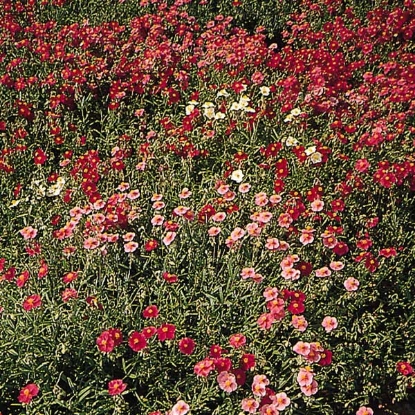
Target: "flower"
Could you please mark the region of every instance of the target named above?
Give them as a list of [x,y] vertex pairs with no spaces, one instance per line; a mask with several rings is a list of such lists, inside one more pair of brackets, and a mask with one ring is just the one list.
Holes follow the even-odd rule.
[[143,310],[143,314],[142,312],[144,318],[155,318],[158,316],[159,312],[159,311],[156,305],[149,305]]
[[237,183],[241,183],[243,179],[244,176],[242,171],[239,168],[238,170],[234,170],[231,175],[230,179],[236,182]]
[[38,231],[31,226],[27,226],[19,231],[19,232],[23,237],[26,240],[30,239],[34,239],[36,236]]
[[26,298],[23,303],[23,307],[25,311],[29,311],[33,309],[41,307],[42,303],[41,297],[39,295],[35,294],[33,295],[31,295]]
[[145,336],[141,333],[136,331],[133,331],[130,336],[128,342],[128,343],[130,347],[133,351],[137,352],[144,349],[147,345],[147,341]]
[[360,407],[356,413],[356,415],[373,415],[374,412],[373,411],[370,407],[369,407],[364,406]]
[[225,392],[230,393],[236,390],[237,388],[236,378],[235,375],[226,371],[221,371],[217,377],[217,379],[220,389],[224,390]]
[[172,324],[166,323],[161,326],[157,331],[157,335],[159,340],[161,341],[170,340],[174,339],[176,327]]
[[36,384],[32,383],[27,385],[19,391],[18,400],[21,403],[26,404],[30,403],[33,398],[37,396],[39,392],[39,388]]
[[179,400],[173,407],[170,413],[170,415],[183,415],[187,414],[190,409],[189,405],[185,402],[183,400]]
[[104,353],[108,353],[112,352],[115,346],[115,342],[114,339],[109,330],[105,330],[107,331],[102,332],[100,336],[96,339],[96,343],[97,345],[99,350]]
[[407,362],[401,361],[396,364],[396,367],[399,373],[403,374],[404,376],[408,376],[413,374],[414,372],[414,370],[412,366]]
[[195,343],[193,339],[189,338],[183,338],[179,341],[178,345],[180,352],[187,355],[191,355],[193,352],[195,348]]
[[128,386],[121,380],[123,379],[113,379],[115,380],[111,380],[108,384],[108,394],[112,396],[121,394],[126,388]]
[[229,341],[230,346],[234,347],[235,348],[239,348],[246,344],[246,337],[242,334],[238,333],[238,334],[231,335]]
[[205,358],[205,359],[195,364],[194,369],[194,373],[198,376],[207,377],[211,371],[215,369],[215,363],[213,359]]
[[337,328],[338,324],[337,319],[334,317],[327,316],[323,318],[322,325],[325,329],[327,333],[328,333]]
[[350,277],[345,280],[344,285],[347,291],[351,292],[352,291],[356,291],[358,288],[360,284],[358,280],[353,277]]
[[256,413],[259,406],[259,403],[253,398],[244,398],[241,402],[241,406],[243,411],[253,414]]

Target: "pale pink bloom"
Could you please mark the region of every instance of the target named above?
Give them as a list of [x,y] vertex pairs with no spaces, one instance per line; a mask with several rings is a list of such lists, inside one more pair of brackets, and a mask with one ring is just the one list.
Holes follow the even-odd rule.
[[170,415],[184,415],[188,413],[190,409],[189,405],[185,402],[183,400],[179,400],[173,407],[170,413]]
[[311,363],[314,363],[319,361],[321,358],[321,354],[319,353],[324,351],[325,350],[321,347],[320,343],[319,343],[314,342],[310,343],[310,351],[308,355],[304,357]]
[[266,386],[262,384],[254,382],[251,388],[254,395],[259,396],[265,396],[266,394]]
[[215,222],[222,222],[224,221],[226,217],[226,213],[224,212],[217,212],[210,218]]
[[260,384],[264,386],[268,386],[269,385],[269,381],[266,375],[255,375],[253,381],[253,383]]
[[138,247],[138,243],[133,241],[131,241],[124,244],[124,248],[125,252],[130,253],[134,252]]
[[169,231],[169,233],[168,231],[163,239],[163,243],[167,246],[168,246],[173,242],[176,237],[177,233],[175,232]]
[[250,268],[246,267],[247,268],[243,268],[240,274],[240,275],[242,278],[243,279],[254,278],[255,276],[255,272],[254,268]]
[[277,299],[279,292],[277,288],[275,287],[268,287],[264,290],[263,295],[265,297],[266,301],[271,301],[275,299]]
[[212,227],[208,229],[208,235],[212,237],[216,236],[221,232],[221,228],[219,227],[212,226]]
[[302,356],[306,356],[310,353],[311,347],[310,343],[301,341],[298,341],[293,347],[293,351]]
[[328,248],[331,249],[335,247],[336,246],[338,242],[334,235],[331,235],[325,236],[323,233],[322,237],[323,245]]
[[107,241],[110,243],[114,243],[118,241],[119,237],[119,235],[117,234],[108,234],[107,237]]
[[155,215],[151,220],[151,224],[154,226],[160,226],[162,225],[164,221],[164,217],[161,215]]
[[225,245],[229,248],[233,248],[236,244],[237,241],[230,237],[227,237],[225,241]]
[[83,214],[86,215],[90,214],[91,213],[93,209],[93,205],[91,204],[87,204],[89,205],[84,206],[83,210]]
[[325,266],[317,270],[316,271],[315,273],[317,277],[327,277],[331,275],[331,270],[329,268]]
[[102,224],[105,220],[105,215],[104,215],[101,213],[97,213],[92,215],[92,221],[97,224]]
[[162,201],[155,201],[152,206],[154,210],[160,210],[164,208],[165,207],[165,203]]
[[279,246],[278,250],[281,251],[287,251],[290,247],[290,245],[285,241],[279,241]]
[[334,317],[327,316],[323,318],[322,325],[325,329],[327,333],[328,333],[337,328],[338,326],[338,322],[336,318]]
[[301,386],[301,388],[300,388],[302,392],[305,396],[310,396],[316,394],[318,390],[318,383],[314,380],[313,379],[310,385]]
[[283,410],[290,405],[290,398],[283,392],[279,393],[277,393],[274,399],[274,405],[275,405],[277,410]]
[[78,207],[73,207],[69,212],[70,216],[73,217],[80,217],[82,216],[84,212],[83,212],[82,208]]
[[91,250],[95,249],[99,246],[99,242],[98,239],[92,237],[88,237],[84,242],[83,247],[86,249]]
[[282,213],[279,215],[278,222],[279,226],[285,228],[289,228],[291,223],[294,221],[289,213]]
[[281,261],[280,266],[282,270],[288,269],[293,267],[294,263],[293,259],[291,255],[290,255],[286,257]]
[[257,283],[261,283],[263,280],[263,276],[261,274],[257,273],[255,273],[254,278],[253,276],[252,280]]
[[351,292],[352,291],[356,291],[358,288],[360,284],[360,282],[356,279],[354,277],[350,277],[345,280],[344,285],[347,291]]
[[125,194],[118,194],[118,203],[120,203],[124,202],[127,197],[127,195]]
[[280,245],[280,243],[278,239],[276,238],[267,238],[267,243],[266,241],[265,247],[269,250],[273,251],[278,249]]
[[277,409],[276,405],[272,404],[266,404],[262,406],[260,410],[260,415],[279,415],[279,411]]
[[229,191],[229,185],[225,184],[220,185],[217,189],[217,192],[221,195],[223,195]]
[[267,196],[266,193],[262,192],[261,192],[255,195],[255,205],[260,206],[265,206],[268,202],[269,201]]
[[205,359],[195,364],[194,369],[194,373],[198,376],[207,377],[211,371],[215,368],[214,360],[207,358],[205,358]]
[[234,240],[236,241],[237,240],[243,238],[243,237],[245,234],[245,230],[241,229],[243,228],[236,227],[231,233],[230,237]]
[[257,223],[254,222],[252,223],[247,224],[246,229],[248,233],[248,235],[255,237],[260,236],[262,230]]
[[173,213],[176,215],[181,217],[182,216],[186,214],[190,209],[191,208],[183,206],[179,206],[175,208],[174,207]]
[[187,188],[183,188],[180,194],[179,193],[179,198],[184,199],[185,199],[191,196],[192,192]]
[[273,216],[271,212],[264,212],[266,211],[259,213],[258,221],[265,224],[266,223],[267,223],[271,220]]
[[356,413],[356,415],[373,415],[374,413],[372,409],[369,407],[364,406],[360,407]]
[[129,242],[133,240],[135,236],[135,233],[131,232],[127,232],[129,233],[124,234],[122,237],[125,242]]
[[146,162],[144,161],[140,162],[136,165],[136,170],[140,171],[144,171],[146,166]]
[[299,239],[302,244],[305,245],[312,243],[314,241],[314,237],[313,233],[316,231],[313,229],[303,229],[305,230],[301,230],[301,235]]
[[249,191],[251,187],[251,185],[247,183],[243,183],[239,185],[238,190],[239,192],[244,194],[248,192],[249,192]]
[[266,304],[267,307],[273,315],[278,317],[282,315],[284,311],[285,305],[285,303],[283,299],[281,298],[276,298],[276,299],[268,301]]
[[324,206],[324,202],[318,198],[311,203],[311,210],[314,212],[319,212],[323,210]]
[[230,191],[226,192],[223,196],[224,200],[227,201],[231,201],[235,199],[236,195],[236,193],[232,191]]
[[294,325],[292,326],[301,332],[303,332],[307,329],[308,325],[308,323],[303,315],[292,315],[292,320],[291,324]]
[[344,264],[343,262],[339,261],[332,261],[329,266],[334,271],[339,271],[343,269],[345,265]]
[[217,379],[220,389],[221,389],[228,393],[230,393],[236,390],[237,388],[237,384],[235,375],[226,371],[220,372],[217,378]]
[[127,198],[130,200],[133,200],[137,199],[140,195],[140,191],[137,189],[133,190],[132,190],[127,194]]
[[259,212],[255,212],[250,215],[250,220],[255,221],[253,222],[257,222],[259,218],[260,213]]
[[257,410],[259,406],[259,403],[253,398],[246,398],[241,401],[241,407],[243,411],[253,414],[256,413]]
[[298,383],[301,387],[311,385],[313,381],[313,379],[314,373],[310,370],[312,369],[304,368],[300,368],[300,370],[297,376],[297,381]]
[[129,221],[132,221],[138,218],[139,214],[138,210],[132,209],[128,214],[127,216]]
[[38,231],[31,226],[28,226],[19,231],[19,232],[23,237],[26,240],[30,239],[34,239],[36,236]]
[[125,182],[121,182],[117,188],[118,191],[124,191],[129,189],[130,187],[129,183]]
[[281,195],[277,194],[274,194],[270,196],[269,201],[272,205],[275,205],[281,202],[282,198]]
[[301,274],[300,270],[293,268],[286,268],[281,272],[281,276],[285,279],[294,281],[299,279],[301,275]]
[[163,195],[161,194],[156,194],[156,193],[151,197],[151,201],[153,202],[157,201],[161,201],[163,197]]

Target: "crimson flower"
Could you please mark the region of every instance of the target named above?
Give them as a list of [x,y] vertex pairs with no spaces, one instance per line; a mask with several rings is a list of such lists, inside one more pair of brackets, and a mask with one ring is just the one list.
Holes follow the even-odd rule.
[[137,352],[143,349],[147,346],[147,342],[146,337],[142,333],[135,331],[130,335],[128,342],[128,343],[130,347],[133,351]]
[[155,318],[158,316],[159,312],[159,311],[156,305],[149,305],[143,310],[143,314],[142,312],[144,318]]
[[193,352],[195,348],[195,343],[193,339],[189,338],[183,338],[179,341],[178,345],[180,352],[187,355],[191,355]]
[[29,296],[25,299],[23,303],[23,307],[25,311],[29,311],[35,308],[37,308],[41,307],[42,303],[41,298],[39,295],[35,294],[30,296]]
[[18,397],[18,401],[21,403],[27,404],[31,402],[32,399],[38,395],[39,391],[39,387],[35,384],[31,383],[32,384],[28,384],[23,388],[21,389]]
[[161,341],[170,340],[174,339],[176,327],[172,324],[166,323],[167,324],[163,324],[159,329],[158,327],[157,333],[158,339]]
[[100,336],[96,339],[96,343],[98,347],[99,350],[104,353],[110,353],[114,349],[115,345],[114,339],[109,330],[102,332]]
[[287,310],[293,314],[302,314],[305,310],[305,306],[303,302],[294,300],[290,302],[291,303],[287,306]]
[[399,373],[403,374],[404,376],[408,376],[413,374],[414,372],[414,370],[412,366],[407,362],[401,361],[396,364],[396,367]]
[[108,384],[108,394],[112,396],[121,394],[126,388],[128,386],[121,380],[123,379],[113,379],[115,380],[111,380]]
[[252,354],[245,354],[241,357],[240,364],[240,368],[245,371],[251,368],[255,367],[255,356]]
[[323,366],[327,366],[331,364],[332,360],[332,352],[329,350],[324,350],[324,351],[320,353],[320,359],[318,362],[319,365]]

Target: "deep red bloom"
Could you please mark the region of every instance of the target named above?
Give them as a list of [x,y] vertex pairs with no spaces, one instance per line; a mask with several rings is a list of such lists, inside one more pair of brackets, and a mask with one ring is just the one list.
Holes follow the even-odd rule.
[[109,331],[107,331],[109,330],[102,332],[100,336],[96,339],[96,343],[97,345],[99,350],[104,353],[108,353],[112,352],[115,346],[114,338],[113,337]]
[[217,358],[221,357],[223,350],[219,345],[212,345],[210,348],[209,355],[210,357]]
[[320,359],[318,362],[319,365],[323,366],[327,366],[331,364],[332,360],[332,352],[329,350],[325,350],[322,352],[320,352]]
[[413,374],[414,372],[414,370],[410,363],[408,362],[401,361],[396,364],[396,367],[399,373],[403,374],[404,376],[408,376]]
[[121,344],[123,340],[123,338],[121,330],[118,328],[110,328],[108,331],[114,341],[114,345],[115,347]]
[[151,239],[145,243],[144,248],[146,252],[150,252],[158,247],[158,243],[157,240],[153,239]]
[[336,255],[341,256],[345,255],[349,250],[348,245],[342,242],[338,242],[334,248],[333,247],[333,251]]
[[170,340],[174,339],[176,327],[172,324],[166,323],[167,324],[163,324],[159,329],[158,327],[157,333],[158,339],[161,341]]
[[142,312],[144,318],[155,318],[158,316],[159,312],[159,311],[156,305],[149,305],[143,310],[143,314]]
[[168,282],[169,283],[174,283],[178,281],[178,278],[176,274],[172,274],[168,272],[163,272],[162,277],[163,275],[164,280]]
[[241,357],[240,364],[240,368],[245,371],[250,369],[251,368],[255,367],[255,356],[252,354],[245,354]]
[[32,383],[27,385],[23,388],[21,389],[18,397],[18,401],[21,403],[27,404],[31,402],[32,399],[38,395],[39,391],[39,387],[35,384]]
[[113,379],[115,380],[111,380],[108,384],[108,394],[112,396],[120,394],[126,389],[127,385],[121,380],[123,379]]
[[133,351],[137,352],[144,349],[147,345],[147,341],[145,336],[142,333],[135,331],[130,335],[128,342],[128,343],[130,347]]
[[195,348],[195,343],[193,339],[189,338],[183,338],[179,341],[178,345],[180,352],[187,355],[191,355],[193,352]]
[[287,306],[287,310],[293,314],[302,314],[305,310],[305,306],[303,302],[294,300],[290,302],[291,303]]
[[221,358],[223,357],[215,359],[214,363],[216,369],[219,373],[223,371],[229,371],[232,367],[232,361],[228,358]]
[[47,158],[46,154],[44,152],[41,148],[39,148],[35,150],[34,155],[34,164],[38,165],[42,165],[46,162]]
[[146,339],[148,339],[152,337],[153,335],[157,333],[157,328],[153,326],[150,326],[143,328],[142,332]]
[[230,372],[234,374],[236,379],[236,383],[241,386],[242,385],[244,385],[246,381],[246,372],[243,370],[239,368],[235,369],[232,369]]
[[37,308],[41,307],[42,303],[41,298],[39,295],[35,294],[30,296],[29,296],[25,299],[23,303],[23,307],[25,311],[29,311],[35,308]]

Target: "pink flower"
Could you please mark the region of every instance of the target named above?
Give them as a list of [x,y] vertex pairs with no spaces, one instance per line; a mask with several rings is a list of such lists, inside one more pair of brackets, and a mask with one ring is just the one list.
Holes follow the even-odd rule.
[[184,415],[188,413],[190,409],[189,405],[185,402],[183,400],[179,400],[173,407],[170,413],[170,415]]
[[241,239],[245,234],[245,230],[239,227],[236,227],[231,233],[230,238],[234,241]]
[[183,188],[180,194],[179,193],[179,198],[181,199],[185,199],[191,196],[192,192],[187,188]]
[[266,301],[270,301],[276,299],[278,296],[279,292],[277,288],[273,287],[268,287],[264,290],[263,295],[265,297]]
[[246,398],[241,401],[241,407],[243,411],[253,414],[256,413],[257,410],[259,406],[259,403],[253,398]]
[[30,226],[28,226],[19,231],[19,232],[23,237],[26,240],[30,239],[34,239],[36,236],[38,231],[32,227]]
[[169,231],[169,233],[168,231],[163,239],[163,243],[167,246],[168,246],[175,240],[177,233],[175,232]]
[[230,346],[234,347],[235,348],[239,348],[245,345],[246,343],[246,337],[242,334],[238,333],[230,336],[229,341]]
[[96,249],[99,245],[99,243],[98,239],[92,237],[88,237],[84,242],[83,246],[84,246],[85,249],[90,250]]
[[135,236],[135,233],[131,232],[129,232],[124,235],[123,234],[123,238],[124,242],[129,242],[133,240]]
[[294,325],[292,326],[301,332],[303,332],[307,329],[308,323],[304,317],[305,316],[299,315],[294,315],[292,316],[292,320],[291,324]]
[[226,371],[221,371],[217,377],[217,379],[220,389],[224,390],[225,392],[230,393],[236,390],[237,388],[236,378],[235,375]]
[[260,206],[265,206],[268,202],[268,198],[266,194],[267,193],[262,192],[255,195],[255,205]]
[[217,212],[210,218],[215,222],[222,222],[224,221],[226,217],[226,213],[224,212]]
[[318,198],[311,203],[311,210],[314,212],[319,212],[323,210],[324,206],[324,202]]
[[314,373],[308,368],[301,368],[297,376],[297,380],[298,384],[302,387],[311,385],[313,381],[313,379]]
[[360,284],[358,280],[353,277],[350,277],[345,280],[344,285],[347,291],[351,292],[352,291],[356,291],[358,288]]
[[276,321],[275,316],[271,313],[264,313],[258,318],[257,323],[260,328],[264,330],[269,330],[274,322]]
[[266,241],[265,247],[269,250],[273,251],[278,249],[280,245],[280,244],[277,238],[267,238],[267,243]]
[[240,274],[240,275],[242,278],[243,279],[254,278],[255,276],[255,272],[254,268],[250,268],[246,267],[247,268],[243,268]]
[[239,185],[238,190],[240,193],[244,194],[248,192],[249,192],[249,191],[251,187],[251,185],[247,183],[243,183]]
[[301,275],[301,274],[300,270],[293,268],[285,268],[281,273],[281,275],[284,279],[294,281],[299,279]]
[[161,215],[156,214],[151,220],[151,224],[154,226],[160,226],[162,225],[164,221],[164,217]]
[[111,380],[108,384],[108,392],[110,396],[118,395],[122,393],[126,388],[128,386],[121,380],[123,379],[113,379],[115,380]]
[[30,311],[33,309],[41,307],[42,303],[41,297],[39,295],[35,294],[27,297],[26,298],[23,302],[23,307],[25,311]]
[[212,237],[215,237],[216,236],[221,232],[221,228],[219,227],[212,226],[212,227],[208,229],[208,235]]
[[138,247],[138,243],[133,241],[131,241],[124,244],[124,251],[128,253],[131,253],[135,251]]
[[293,347],[293,351],[302,356],[307,356],[310,352],[311,348],[310,343],[301,341],[298,341]]
[[283,392],[276,394],[274,401],[274,405],[275,405],[277,410],[283,410],[290,405],[290,398]]
[[293,219],[290,214],[286,213],[281,213],[278,219],[278,223],[280,227],[286,228],[288,229],[293,221]]
[[194,368],[194,372],[197,376],[206,377],[208,376],[211,371],[215,369],[214,359],[205,358],[205,359],[195,364]]
[[314,380],[312,380],[311,384],[303,386],[300,388],[302,392],[305,396],[310,396],[316,394],[318,390],[318,383]]
[[331,275],[331,270],[327,267],[326,266],[319,269],[315,272],[317,277],[327,277]]
[[314,237],[313,232],[316,230],[312,229],[304,229],[306,230],[301,230],[301,235],[299,239],[299,240],[304,246],[308,244],[310,244],[314,241]]
[[343,269],[344,267],[344,263],[340,261],[332,261],[329,266],[334,271],[339,271]]
[[338,322],[336,318],[334,317],[327,316],[323,318],[322,325],[325,329],[327,333],[328,333],[337,328],[338,326]]
[[39,391],[39,387],[35,384],[31,383],[33,384],[28,384],[23,388],[21,389],[19,393],[18,400],[20,403],[26,404],[30,403],[32,399],[38,395]]
[[369,407],[364,406],[360,407],[356,413],[356,415],[373,415],[374,412],[373,411],[370,407]]

